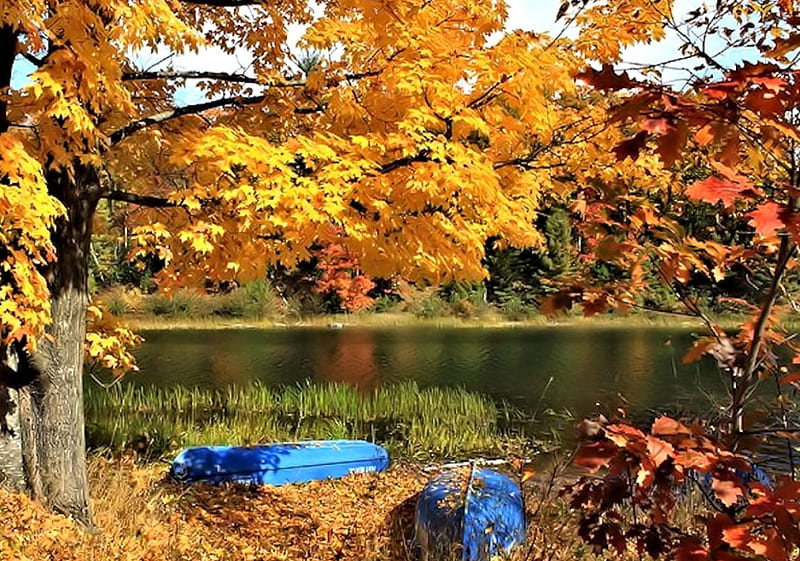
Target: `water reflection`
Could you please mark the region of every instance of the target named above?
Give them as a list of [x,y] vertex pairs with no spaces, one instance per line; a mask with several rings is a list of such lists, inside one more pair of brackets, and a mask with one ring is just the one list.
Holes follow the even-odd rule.
[[216,387],[258,380],[268,384],[294,383],[304,380],[352,383],[365,391],[396,380],[414,379],[421,385],[460,386],[506,399],[531,409],[569,410],[577,416],[594,413],[596,406],[612,411],[624,403],[633,415],[652,415],[654,411],[707,411],[710,404],[707,394],[720,399],[725,392],[713,363],[687,366],[681,364],[680,353],[691,345],[692,335],[688,332],[653,329],[586,329],[552,328],[522,329],[400,329],[299,329],[267,330],[161,331],[144,333],[148,341],[136,352],[142,371],[135,379],[135,383]]
[[376,346],[373,333],[369,331],[341,331],[331,338],[323,341],[312,350],[314,357],[314,374],[313,378],[317,381],[330,382],[338,382],[350,384],[363,391],[373,390],[380,386],[381,382],[375,354]]

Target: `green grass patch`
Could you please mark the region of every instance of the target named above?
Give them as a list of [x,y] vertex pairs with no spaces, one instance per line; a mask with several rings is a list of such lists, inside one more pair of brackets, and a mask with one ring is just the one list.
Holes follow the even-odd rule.
[[488,397],[460,389],[420,388],[414,381],[385,386],[371,393],[363,393],[351,386],[339,384],[310,384],[272,388],[258,383],[221,389],[139,386],[124,384],[107,389],[89,384],[86,393],[87,442],[92,449],[119,451],[133,449],[151,458],[170,455],[184,446],[221,444],[238,445],[312,439],[365,439],[384,445],[393,456],[410,459],[453,458],[514,453],[530,455],[534,442],[527,430],[532,420],[508,405],[496,403]]

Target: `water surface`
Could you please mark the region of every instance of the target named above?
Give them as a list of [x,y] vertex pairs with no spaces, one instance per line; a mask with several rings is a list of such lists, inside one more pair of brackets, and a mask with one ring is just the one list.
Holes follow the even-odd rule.
[[289,329],[174,330],[145,332],[146,343],[136,352],[141,370],[134,383],[215,387],[259,381],[269,384],[295,383],[306,380],[351,383],[365,390],[398,380],[413,379],[423,386],[458,386],[510,401],[531,411],[568,412],[577,417],[622,406],[636,417],[657,411],[674,412],[704,412],[724,399],[725,389],[717,369],[710,360],[686,366],[680,359],[695,337],[690,331],[654,328],[588,328],[562,327],[469,329],[459,328],[401,328]]

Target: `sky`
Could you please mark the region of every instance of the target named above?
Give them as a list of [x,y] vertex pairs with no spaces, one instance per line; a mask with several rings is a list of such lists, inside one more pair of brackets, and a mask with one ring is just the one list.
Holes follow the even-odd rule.
[[[509,30],[519,29],[541,33],[557,33],[561,30],[562,22],[556,22],[555,17],[562,0],[507,0],[509,11],[507,26]],[[177,70],[246,71],[251,60],[244,50],[236,55],[228,55],[218,49],[210,48],[198,54],[183,55],[172,59],[172,63]],[[653,63],[665,60],[677,51],[680,42],[674,35],[658,43],[636,47],[627,51],[624,57],[626,61],[638,63]],[[202,92],[190,84],[176,92],[176,102],[181,105],[198,102],[204,99]],[[26,61],[18,59],[14,67],[13,86],[20,87],[27,82],[27,76],[34,68]],[[147,68],[164,58],[165,52],[140,53],[137,58],[142,68]],[[674,14],[678,15],[686,13],[701,2],[697,0],[675,0]],[[687,72],[675,70],[665,76],[665,80],[679,81],[686,80]],[[291,34],[296,40],[302,32],[302,28],[296,27]]]

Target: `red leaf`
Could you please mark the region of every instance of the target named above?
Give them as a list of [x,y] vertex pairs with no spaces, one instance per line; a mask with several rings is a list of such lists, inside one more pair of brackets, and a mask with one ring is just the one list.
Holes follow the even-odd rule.
[[753,211],[744,215],[750,218],[748,224],[752,226],[758,234],[764,237],[772,237],[776,235],[777,231],[783,228],[784,224],[780,216],[785,207],[777,203],[771,201],[763,204],[758,207]]
[[647,436],[647,450],[653,463],[658,467],[674,455],[674,449],[672,445],[665,441],[651,436]]
[[759,540],[752,540],[747,543],[746,547],[755,554],[762,556],[771,561],[787,561],[789,553],[795,548],[790,544],[784,545],[784,542],[774,529],[764,529],[767,539]]
[[709,554],[708,549],[696,541],[687,538],[683,540],[681,544],[674,551],[676,561],[707,561],[709,558]]
[[560,292],[543,298],[540,305],[540,311],[547,316],[553,316],[566,311],[572,307],[573,301],[573,297],[568,293],[564,292]]
[[599,469],[608,465],[613,457],[618,453],[619,448],[610,442],[606,441],[588,443],[582,445],[574,460],[575,464],[589,469],[592,473],[597,472]]
[[650,118],[652,119],[647,119],[642,122],[641,127],[643,130],[657,135],[665,135],[673,127],[666,118]]
[[702,91],[709,97],[716,100],[721,100],[736,92],[744,85],[738,81],[729,81],[727,82],[721,82],[710,85],[703,89]]
[[775,93],[780,93],[787,85],[787,81],[780,77],[770,76],[752,77],[752,82],[763,86],[767,89]]
[[620,143],[613,149],[613,151],[617,157],[617,159],[621,161],[629,157],[634,161],[637,159],[640,152],[644,147],[649,136],[647,131],[641,131],[634,136]]
[[740,549],[747,549],[753,537],[748,526],[744,525],[734,525],[722,530],[722,534],[725,542],[734,547]]
[[749,94],[744,101],[744,105],[761,115],[782,115],[786,110],[782,101],[773,91],[767,90],[758,90]]
[[793,372],[782,376],[779,380],[780,385],[789,385],[794,383],[800,381],[800,372]]
[[688,136],[688,129],[687,124],[683,121],[678,121],[676,125],[672,127],[662,136],[658,140],[658,151],[662,161],[665,166],[672,166],[677,159],[681,151],[685,146]]
[[691,198],[711,203],[722,202],[725,207],[730,207],[738,200],[755,195],[753,188],[747,183],[734,181],[713,176],[706,179],[698,181],[691,185],[687,190],[687,195]]
[[661,416],[654,421],[651,429],[651,433],[656,436],[671,436],[681,434],[691,435],[690,429],[678,421],[669,417]]
[[784,206],[779,212],[779,217],[786,229],[792,236],[796,240],[800,239],[800,213]]
[[731,506],[737,503],[739,499],[744,493],[740,485],[732,481],[726,480],[721,480],[716,477],[712,478],[712,487],[717,498],[726,506]]
[[616,74],[612,66],[605,64],[600,71],[590,68],[585,71],[578,74],[576,78],[583,81],[597,89],[604,90],[616,90],[636,88],[643,84],[630,78],[625,71],[620,74]]

